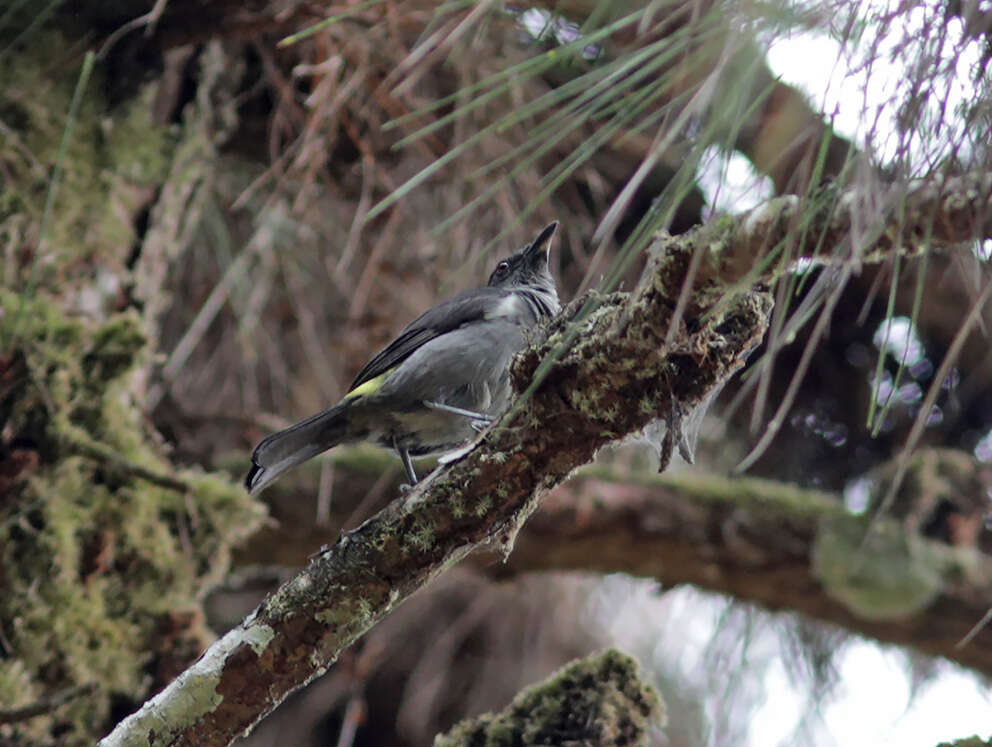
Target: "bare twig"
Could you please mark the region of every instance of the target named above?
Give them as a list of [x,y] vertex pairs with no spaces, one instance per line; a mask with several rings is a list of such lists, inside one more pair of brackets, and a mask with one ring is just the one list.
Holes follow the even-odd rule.
[[65,437],[65,445],[70,451],[98,462],[125,475],[138,478],[159,486],[183,493],[189,492],[191,488],[186,482],[177,478],[151,470],[141,465],[128,460],[112,449],[109,445],[81,438]]
[[0,709],[0,724],[10,724],[25,721],[51,712],[71,701],[90,694],[96,691],[97,687],[96,683],[91,682],[80,685],[73,686],[62,690],[48,697],[40,699],[28,705],[16,708]]
[[156,0],[155,4],[150,11],[124,24],[108,36],[97,55],[97,60],[103,60],[120,39],[132,31],[145,26],[145,33],[146,37],[154,33],[156,24],[162,16],[169,0]]

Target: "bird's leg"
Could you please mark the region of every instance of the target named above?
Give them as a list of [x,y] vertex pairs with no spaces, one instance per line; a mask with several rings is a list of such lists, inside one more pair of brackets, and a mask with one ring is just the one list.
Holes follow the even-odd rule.
[[471,425],[476,431],[480,431],[492,423],[493,418],[489,415],[433,401],[424,400],[424,404],[429,408],[467,417],[472,421]]
[[411,483],[406,487],[410,488],[418,482],[417,476],[407,449],[399,444],[398,440],[394,438],[393,445],[399,456],[405,469],[408,478]]
[[492,417],[485,414],[429,400],[424,400],[424,403],[428,408],[443,411],[470,418],[470,419],[488,423],[492,421]]

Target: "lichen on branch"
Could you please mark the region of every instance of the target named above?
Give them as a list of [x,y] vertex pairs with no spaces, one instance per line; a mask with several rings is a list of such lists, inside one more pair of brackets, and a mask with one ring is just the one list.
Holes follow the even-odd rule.
[[[342,651],[402,601],[473,550],[491,544],[509,553],[516,533],[544,495],[604,446],[633,434],[682,407],[693,407],[742,366],[764,333],[772,303],[767,293],[747,289],[730,294],[709,310],[689,303],[690,314],[675,315],[676,301],[691,264],[692,253],[663,238],[656,241],[652,266],[633,293],[588,297],[573,304],[538,342],[515,361],[512,374],[521,399],[466,454],[434,472],[407,494],[323,551],[203,657],[200,662],[125,721],[103,742],[107,745],[122,744],[139,735],[157,745],[177,741],[202,745],[225,744],[248,729],[293,691],[323,673]],[[163,722],[157,715],[172,713],[183,703],[181,720]]]

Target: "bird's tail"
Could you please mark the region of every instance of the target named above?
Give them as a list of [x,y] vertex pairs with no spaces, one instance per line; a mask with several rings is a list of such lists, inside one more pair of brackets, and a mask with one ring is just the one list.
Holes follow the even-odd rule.
[[252,466],[245,479],[245,486],[253,494],[261,490],[291,468],[347,440],[348,426],[352,401],[346,400],[268,437],[259,443],[252,456]]

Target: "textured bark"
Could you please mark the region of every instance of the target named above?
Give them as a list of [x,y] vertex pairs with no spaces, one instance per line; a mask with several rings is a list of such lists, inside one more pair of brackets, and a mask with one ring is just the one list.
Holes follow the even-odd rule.
[[130,744],[138,739],[153,744],[226,744],[255,723],[294,690],[323,673],[340,652],[408,596],[475,548],[492,543],[508,553],[521,525],[537,506],[537,500],[578,466],[591,460],[600,447],[637,431],[657,419],[695,406],[741,366],[763,335],[771,305],[767,294],[744,292],[727,299],[704,320],[693,320],[693,334],[682,323],[666,345],[673,307],[691,262],[691,253],[659,241],[657,265],[666,273],[647,273],[635,293],[615,295],[571,306],[571,313],[559,317],[545,342],[517,359],[514,376],[520,386],[537,379],[523,406],[514,409],[481,438],[473,452],[429,476],[411,492],[353,531],[344,533],[335,545],[317,557],[299,575],[266,600],[247,620],[216,643],[192,668],[120,725],[104,741],[105,745]]
[[[784,199],[734,220],[717,221],[679,239],[660,237],[635,292],[582,298],[556,320],[545,341],[516,359],[513,376],[521,389],[534,380],[520,402],[483,436],[470,453],[434,473],[403,498],[340,539],[209,650],[200,661],[123,723],[104,742],[107,746],[145,740],[153,744],[225,744],[250,727],[292,692],[326,670],[340,652],[405,598],[474,549],[492,543],[508,554],[519,528],[537,506],[538,499],[603,446],[637,432],[661,417],[676,423],[680,413],[692,410],[739,368],[764,334],[772,304],[767,294],[747,290],[728,294],[727,287],[744,288],[775,275],[775,267],[748,273],[756,258],[788,236],[799,214],[795,201]],[[951,243],[989,234],[989,176],[922,189],[908,197],[901,235]],[[848,212],[830,209],[824,216],[806,214],[838,247],[851,233]],[[885,229],[891,219],[882,213],[874,257],[900,246]],[[760,578],[750,570],[735,579],[735,591],[743,594]],[[937,592],[932,585],[910,602],[926,606]],[[810,230],[800,248],[817,246],[818,233]],[[761,586],[776,585],[773,569],[760,577]],[[959,631],[920,633],[946,641]],[[779,533],[788,548],[793,528]],[[934,231],[904,231],[926,225]],[[677,557],[697,546],[682,548]]]
[[684,237],[697,246],[720,245],[719,261],[702,262],[694,281],[698,284],[714,283],[718,287],[741,282],[768,282],[782,275],[796,258],[803,257],[828,265],[856,267],[864,262],[880,262],[899,254],[914,255],[933,248],[958,246],[965,242],[992,238],[992,172],[973,172],[908,188],[904,185],[863,185],[838,194],[836,199],[819,199],[814,205],[793,197],[780,197],[732,219],[712,221]]
[[849,522],[859,538],[868,531],[870,519],[849,517],[838,498],[764,480],[724,478],[691,474],[673,477],[663,476],[636,484],[601,481],[592,477],[563,486],[547,499],[520,537],[507,563],[492,570],[507,575],[538,570],[579,570],[626,573],[655,578],[668,587],[687,583],[758,604],[767,609],[796,612],[887,643],[908,646],[928,654],[942,656],[992,677],[992,637],[987,630],[961,645],[992,605],[992,558],[969,551],[949,551],[961,564],[945,574],[941,590],[920,611],[873,620],[846,604],[821,577],[813,559],[822,530],[833,522]]
[[[992,639],[982,634],[964,646],[958,646],[992,605],[992,586],[973,570],[990,564],[988,555],[961,552],[961,559],[976,564],[968,574],[948,574],[940,594],[913,616],[872,622],[833,597],[818,576],[812,562],[819,526],[847,516],[841,496],[768,480],[720,477],[691,471],[665,475],[617,473],[593,466],[579,473],[548,495],[520,534],[506,563],[493,563],[490,555],[479,554],[476,561],[487,573],[502,578],[538,571],[620,572],[656,579],[667,587],[690,584],[773,610],[792,611],[886,643],[913,647],[921,652],[944,657],[992,677]],[[239,550],[235,565],[300,566],[322,545],[331,542],[376,480],[397,460],[381,451],[377,460],[364,449],[335,455],[334,515],[326,527],[315,525],[313,501],[280,500],[271,505],[278,524],[264,528]],[[890,513],[908,524],[915,514],[907,510],[929,496],[942,496],[941,491],[914,478],[905,485],[897,507]],[[963,486],[958,480],[952,489],[958,502],[985,501],[982,485]],[[992,532],[983,530],[980,543],[986,551]],[[945,509],[934,504],[924,509],[930,517]],[[861,533],[867,531],[869,519],[854,520]],[[976,467],[973,456],[959,452],[958,457]],[[914,530],[924,530],[924,522],[912,521]],[[388,487],[394,491],[399,477]]]

